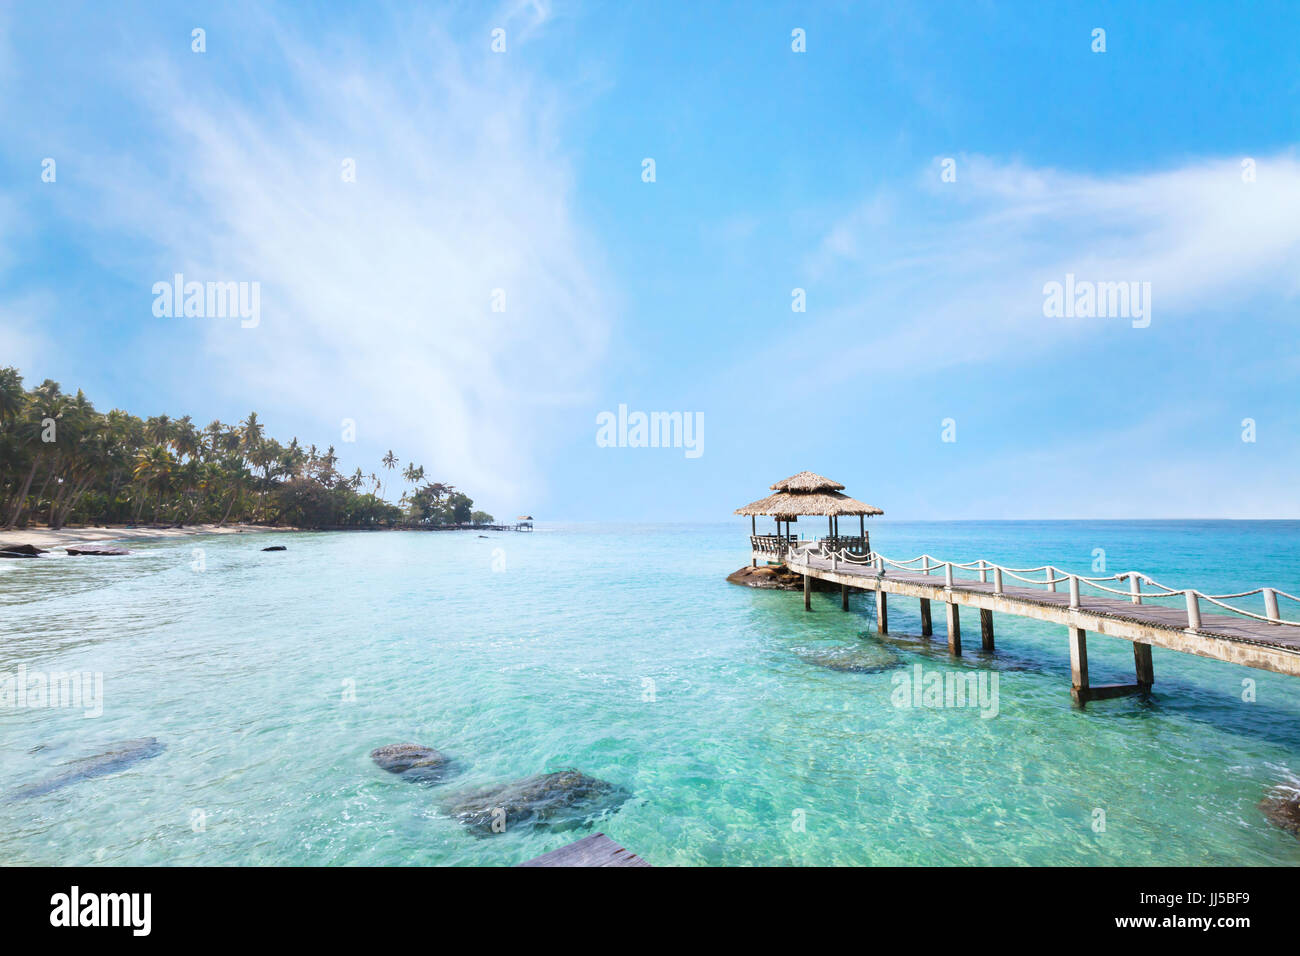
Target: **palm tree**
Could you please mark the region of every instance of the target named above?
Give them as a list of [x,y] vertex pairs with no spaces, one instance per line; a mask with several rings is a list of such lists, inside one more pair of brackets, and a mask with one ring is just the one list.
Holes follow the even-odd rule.
[[[382,459],[381,462],[384,468],[391,471],[396,467],[398,460],[390,449]],[[381,496],[383,496],[383,492],[381,490]]]
[[[161,444],[156,444],[147,450],[141,452],[137,459],[134,471],[136,477],[142,479],[146,489],[151,482],[157,489],[157,501],[154,514],[155,522],[160,512],[163,494],[169,484],[173,466],[176,462],[166,447]],[[137,507],[137,522],[141,508]],[[143,505],[143,495],[140,500],[140,507]]]

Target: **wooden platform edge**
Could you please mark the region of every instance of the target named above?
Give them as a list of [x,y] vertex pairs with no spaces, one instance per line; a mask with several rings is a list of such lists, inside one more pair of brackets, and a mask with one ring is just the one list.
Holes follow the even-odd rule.
[[610,839],[603,832],[590,835],[552,851],[515,865],[519,867],[651,867],[648,862]]

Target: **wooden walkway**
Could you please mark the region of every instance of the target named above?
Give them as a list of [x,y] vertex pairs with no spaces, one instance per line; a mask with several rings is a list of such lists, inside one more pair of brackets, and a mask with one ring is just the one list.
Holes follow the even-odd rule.
[[523,867],[650,867],[649,863],[619,845],[602,833],[597,833],[517,865]]
[[[847,611],[849,589],[872,591],[876,594],[878,631],[888,633],[887,594],[916,598],[921,602],[922,634],[931,635],[931,601],[944,604],[950,652],[962,653],[960,607],[979,609],[982,647],[989,652],[994,649],[992,612],[1012,614],[1063,625],[1069,630],[1073,693],[1078,702],[1149,690],[1154,680],[1149,648],[1158,647],[1300,677],[1300,628],[1229,614],[1197,614],[1199,621],[1190,620],[1188,609],[1146,602],[1159,595],[1143,594],[1143,604],[1127,599],[1079,592],[1077,581],[1072,590],[1047,590],[1045,586],[1012,586],[999,582],[954,578],[950,587],[942,563],[929,573],[866,563],[856,564],[814,552],[795,551],[787,557],[787,568],[805,576],[805,608],[810,608],[810,578],[841,584],[843,609]],[[1090,686],[1087,673],[1086,631],[1133,641],[1137,681],[1133,685]]]

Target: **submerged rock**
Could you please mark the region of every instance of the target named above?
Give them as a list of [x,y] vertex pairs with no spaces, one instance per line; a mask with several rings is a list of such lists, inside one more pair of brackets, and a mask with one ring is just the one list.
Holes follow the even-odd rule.
[[263,548],[262,551],[266,552],[273,551],[286,551],[288,547],[281,545],[272,546]]
[[1300,785],[1278,784],[1259,802],[1259,808],[1270,822],[1300,838]]
[[631,796],[624,788],[586,775],[571,768],[500,785],[454,794],[442,803],[443,810],[467,828],[484,835],[525,826],[533,826],[566,829],[576,827],[603,813],[617,809]]
[[20,789],[14,796],[20,798],[39,796],[81,781],[118,772],[140,761],[154,757],[166,749],[156,738],[148,737],[114,743],[104,752],[74,761],[66,765],[67,769],[45,780]]
[[65,552],[70,555],[97,556],[111,556],[126,555],[131,553],[129,550],[105,546],[80,546],[76,547],[64,547]]
[[435,782],[442,779],[451,769],[451,760],[435,749],[411,743],[382,746],[372,751],[370,756],[380,768],[400,776],[405,780],[416,782]]
[[871,673],[890,670],[903,664],[901,658],[889,647],[873,643],[865,643],[857,645],[843,645],[802,649],[796,652],[798,657],[807,663],[837,671],[857,673]]
[[35,558],[39,558],[38,554],[16,551],[10,551],[0,550],[0,558],[20,559]]

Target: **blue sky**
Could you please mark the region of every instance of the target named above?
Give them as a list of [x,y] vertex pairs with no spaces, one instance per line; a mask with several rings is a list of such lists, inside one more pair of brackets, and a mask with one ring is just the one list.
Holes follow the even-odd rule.
[[[1300,296],[1300,5],[1170,3],[584,4],[316,5],[312,7],[18,4],[0,14],[0,362],[86,390],[99,407],[236,421],[255,408],[275,436],[337,446],[344,468],[374,469],[386,448],[467,490],[489,512],[574,520],[715,520],[762,494],[773,480],[811,468],[898,518],[1300,517],[1300,353],[1296,335]],[[260,282],[262,322],[154,317],[152,286],[179,271],[188,279]],[[1043,285],[1069,274],[1093,281],[1151,282],[1151,322],[1043,316]],[[703,450],[597,447],[596,415],[619,408],[703,414]],[[356,443],[341,441],[342,419],[357,421]],[[206,30],[206,52],[191,52],[193,28]],[[45,157],[57,160],[56,182],[40,180]],[[807,311],[791,311],[792,289],[806,290]],[[806,31],[806,53],[791,51],[793,29]],[[1257,441],[1241,441],[1244,418],[1255,419]],[[505,29],[506,52],[491,51],[494,28]],[[491,311],[492,289],[505,290],[505,312]],[[343,160],[356,160],[356,182],[341,180]],[[1105,29],[1106,52],[1092,52],[1094,28]],[[942,182],[943,160],[955,161],[956,182]],[[644,158],[655,159],[655,182],[642,181]]]

